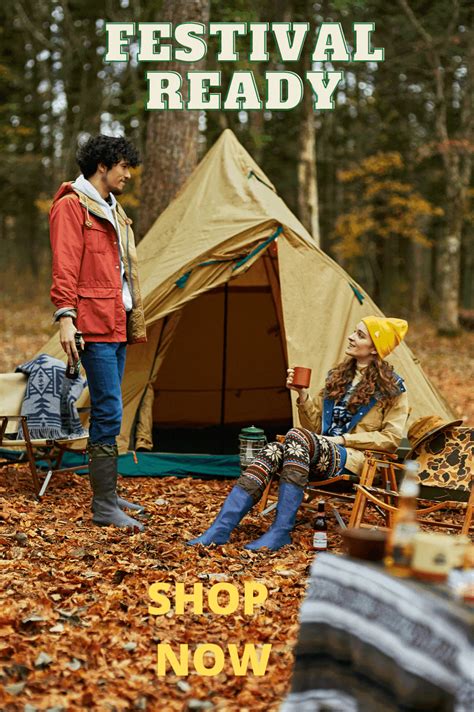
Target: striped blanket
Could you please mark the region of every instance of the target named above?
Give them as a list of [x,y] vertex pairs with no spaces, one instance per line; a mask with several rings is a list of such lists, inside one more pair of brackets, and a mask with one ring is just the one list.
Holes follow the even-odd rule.
[[[21,410],[21,414],[27,416],[28,427],[31,438],[36,439],[65,439],[81,437],[87,437],[88,431],[82,426],[75,403],[86,386],[86,381],[82,377],[71,379],[65,377],[65,363],[46,354],[41,355],[17,367],[15,372],[22,372],[28,376],[27,388]],[[23,433],[20,426],[17,437],[23,439]]]
[[393,577],[378,566],[346,557],[320,553],[312,567],[307,596],[302,605],[300,616],[301,623],[291,690],[279,712],[409,712],[421,710],[428,712],[469,712],[474,711],[473,647],[474,611],[467,606],[452,601],[443,587]]

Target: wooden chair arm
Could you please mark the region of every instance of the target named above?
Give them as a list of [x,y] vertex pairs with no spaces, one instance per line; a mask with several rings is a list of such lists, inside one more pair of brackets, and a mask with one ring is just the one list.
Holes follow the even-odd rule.
[[364,452],[365,457],[375,459],[383,460],[383,461],[387,460],[391,460],[395,462],[398,460],[398,456],[394,453],[388,453],[384,451],[372,449],[365,449]]

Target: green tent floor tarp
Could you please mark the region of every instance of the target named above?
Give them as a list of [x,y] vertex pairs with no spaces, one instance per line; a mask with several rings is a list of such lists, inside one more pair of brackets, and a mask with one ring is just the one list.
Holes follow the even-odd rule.
[[[153,477],[175,476],[182,477],[191,476],[216,478],[221,477],[230,477],[237,478],[240,474],[239,455],[229,455],[193,454],[146,452],[136,452],[136,461],[132,452],[119,456],[118,467],[120,475],[128,477],[138,477],[142,476]],[[65,453],[60,468],[70,468],[71,470],[87,463],[86,455],[71,453]],[[11,459],[12,463],[18,462],[19,453],[13,450],[0,449],[0,458]],[[40,461],[36,463],[43,467],[47,466],[47,461]],[[27,460],[23,461],[27,464]]]

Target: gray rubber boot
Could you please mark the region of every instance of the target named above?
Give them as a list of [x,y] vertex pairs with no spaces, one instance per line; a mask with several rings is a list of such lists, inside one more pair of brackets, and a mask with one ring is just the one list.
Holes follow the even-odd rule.
[[[112,445],[98,444],[100,445],[92,445],[90,453],[91,455],[91,451],[97,456],[109,455],[112,457],[118,458],[118,447],[116,444]],[[117,506],[123,509],[128,509],[134,511],[138,514],[145,512],[145,507],[139,504],[133,503],[117,495],[116,498]],[[117,482],[117,476],[116,478],[116,484]]]
[[92,508],[93,516],[91,521],[100,526],[113,525],[122,528],[127,528],[143,532],[144,527],[142,523],[130,517],[121,510],[117,502],[116,486],[117,482],[117,457],[106,453],[103,446],[92,445],[88,448],[89,452],[89,477],[93,493]]
[[138,514],[145,512],[145,507],[138,504],[132,503],[122,498],[117,495],[117,504],[120,508],[124,509],[128,509],[134,511]]

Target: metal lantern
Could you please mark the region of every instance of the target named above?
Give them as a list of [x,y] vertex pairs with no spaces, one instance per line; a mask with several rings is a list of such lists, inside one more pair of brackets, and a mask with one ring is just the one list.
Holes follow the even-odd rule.
[[257,454],[264,446],[267,442],[267,439],[263,430],[254,426],[250,426],[242,429],[239,435],[239,450],[241,471],[244,472],[246,468],[250,465]]

